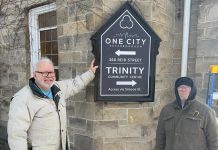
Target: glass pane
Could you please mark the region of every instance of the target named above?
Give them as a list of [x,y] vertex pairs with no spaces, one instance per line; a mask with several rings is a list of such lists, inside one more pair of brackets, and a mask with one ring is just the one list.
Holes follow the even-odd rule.
[[43,42],[40,44],[41,48],[40,46],[41,50],[41,55],[45,55],[46,53],[45,43]]
[[40,31],[40,41],[45,41],[45,31]]
[[40,15],[39,14],[38,20],[39,18],[39,28],[45,27],[44,22],[45,24],[44,19],[44,14]]
[[56,45],[58,45],[57,42],[58,41],[53,41],[52,44],[52,54],[58,54],[58,46]]
[[47,23],[48,21],[48,26],[56,26],[57,24],[56,15],[56,11],[53,11],[44,15],[46,15]]
[[58,66],[58,55],[52,55],[52,60],[54,64],[54,66]]
[[52,31],[51,29],[51,39],[53,40],[57,40],[57,29],[53,29]]
[[46,54],[52,54],[51,46],[51,42],[47,42],[45,43],[46,47],[45,45],[46,49]]
[[49,12],[44,14],[39,15],[39,28],[42,28],[56,26],[57,24],[56,15],[56,11],[51,11],[53,12]]
[[45,37],[46,37],[45,41],[51,41],[51,30],[47,30],[43,32],[45,32]]

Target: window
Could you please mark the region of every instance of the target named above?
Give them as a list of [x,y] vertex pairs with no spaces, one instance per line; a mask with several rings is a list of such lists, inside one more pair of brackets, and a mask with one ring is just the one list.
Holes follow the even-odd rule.
[[30,67],[31,75],[32,77],[33,68],[34,64],[38,61],[40,57],[46,57],[50,58],[53,62],[54,63],[55,71],[57,79],[58,79],[58,51],[57,30],[57,25],[56,10],[56,6],[53,2],[53,4],[46,5],[32,9],[30,10],[29,15],[29,22],[30,42],[30,53],[31,55],[30,60],[31,58]]

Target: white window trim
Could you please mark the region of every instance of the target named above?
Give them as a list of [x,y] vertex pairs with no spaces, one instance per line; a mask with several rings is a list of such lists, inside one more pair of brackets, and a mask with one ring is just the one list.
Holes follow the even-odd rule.
[[30,70],[31,76],[33,76],[33,72],[35,63],[38,61],[41,56],[40,49],[40,35],[38,23],[38,17],[41,13],[42,14],[56,10],[56,5],[57,4],[53,3],[51,4],[50,4],[35,8],[30,10],[29,13],[28,18],[29,16],[29,31],[30,49]]

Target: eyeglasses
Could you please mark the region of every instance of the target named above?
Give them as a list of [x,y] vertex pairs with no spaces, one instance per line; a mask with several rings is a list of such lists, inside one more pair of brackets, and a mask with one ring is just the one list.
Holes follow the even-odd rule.
[[191,87],[190,86],[182,85],[176,88],[179,90],[183,90],[184,88],[184,90],[191,89]]
[[44,77],[48,77],[48,76],[52,77],[55,76],[55,72],[44,72],[36,71],[34,72],[39,73]]

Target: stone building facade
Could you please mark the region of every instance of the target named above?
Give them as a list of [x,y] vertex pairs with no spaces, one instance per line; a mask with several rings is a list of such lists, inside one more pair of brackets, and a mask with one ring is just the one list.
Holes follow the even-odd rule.
[[[85,89],[75,96],[70,98],[67,103],[68,123],[70,139],[72,149],[79,150],[152,150],[155,143],[155,134],[158,116],[162,107],[167,103],[174,99],[174,81],[180,76],[183,28],[183,16],[184,0],[133,0],[132,5],[153,29],[159,36],[162,40],[157,58],[156,66],[155,97],[154,102],[146,102],[142,103],[134,102],[129,103],[107,102],[96,102],[94,99],[94,83],[92,83]],[[27,84],[27,80],[31,75],[31,66],[35,55],[40,56],[40,50],[33,51],[32,47],[29,24],[30,17],[29,15],[30,11],[38,7],[55,3],[57,37],[58,49],[58,75],[60,80],[72,78],[86,70],[89,66],[90,61],[94,58],[91,52],[92,47],[90,38],[125,1],[121,0],[27,0],[3,1],[0,8],[0,47],[0,136],[0,150],[7,150],[7,135],[6,130],[10,100],[13,94]],[[190,32],[189,46],[188,69],[188,76],[192,78],[196,81],[198,89],[198,96],[201,101],[205,102],[207,90],[208,74],[209,65],[218,65],[218,41],[218,1],[214,0],[191,0],[191,7]]]

